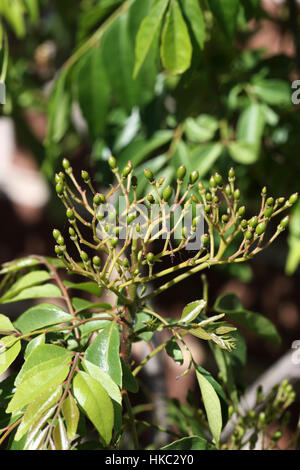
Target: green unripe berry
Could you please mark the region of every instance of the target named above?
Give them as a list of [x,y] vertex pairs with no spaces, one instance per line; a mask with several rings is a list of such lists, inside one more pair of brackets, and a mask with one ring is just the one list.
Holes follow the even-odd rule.
[[138,185],[138,181],[136,176],[134,175],[133,174],[131,181],[131,185],[134,190],[136,189]]
[[101,263],[101,260],[99,256],[94,256],[93,259],[93,265],[97,267],[100,267]]
[[273,206],[266,206],[264,212],[264,214],[266,218],[270,218],[273,212]]
[[108,159],[108,163],[111,168],[111,169],[115,169],[117,166],[117,162],[115,158],[115,156],[114,158],[111,154],[110,157]]
[[148,263],[152,265],[153,263],[154,265],[155,258],[153,253],[149,252],[148,254],[147,252],[146,258]]
[[74,237],[75,235],[76,237],[76,233],[75,230],[71,227],[69,227],[69,232],[70,236]]
[[63,246],[65,243],[65,241],[62,235],[59,235],[56,240],[58,244],[58,245]]
[[210,187],[215,188],[217,187],[217,184],[215,180],[214,176],[211,176],[209,182]]
[[201,192],[205,191],[205,190],[204,186],[202,182],[199,182],[198,185],[198,190],[201,194]]
[[183,165],[181,165],[177,170],[177,176],[180,181],[182,181],[184,178],[186,174],[186,167]]
[[274,198],[273,197],[269,197],[266,201],[266,204],[269,206],[273,206],[274,202]]
[[236,200],[240,199],[240,190],[238,189],[237,188],[234,192],[234,199]]
[[282,438],[282,432],[278,430],[278,431],[275,432],[272,437],[272,441],[277,441]]
[[223,180],[222,176],[218,173],[216,172],[214,176],[214,179],[218,186],[221,186],[223,182]]
[[199,178],[199,174],[198,170],[194,170],[190,175],[189,181],[191,185],[195,184],[198,178]]
[[219,200],[218,196],[214,196],[212,200],[213,204],[218,204],[219,202]]
[[61,180],[57,183],[56,188],[56,192],[58,195],[62,195],[64,191],[64,185],[62,181]]
[[111,241],[111,245],[114,249],[116,247],[118,242],[118,238],[113,238]]
[[248,223],[246,219],[243,219],[240,224],[243,229],[246,229],[248,225]]
[[74,211],[70,208],[68,208],[66,212],[66,215],[68,219],[73,219],[74,217]]
[[265,186],[263,187],[261,192],[262,196],[265,196],[267,193],[267,187]]
[[238,214],[241,218],[245,213],[246,209],[245,210],[245,206],[241,206],[238,210]]
[[207,247],[209,244],[209,235],[207,234],[203,234],[201,238],[201,242],[203,247]]
[[163,198],[165,202],[166,200],[166,202],[171,198],[173,191],[171,187],[169,186],[167,186],[163,191]]
[[298,193],[295,193],[291,195],[289,199],[289,203],[291,204],[295,204],[297,202],[298,198]]
[[61,256],[63,253],[63,251],[59,245],[55,245],[55,253],[59,256]]
[[129,266],[129,260],[128,259],[124,259],[122,263],[123,267],[128,268]]
[[89,173],[86,170],[82,170],[81,174],[82,178],[85,182],[88,182],[90,179]]
[[125,166],[122,172],[122,176],[125,180],[126,179],[128,175],[129,175],[132,170],[133,169],[128,166]]
[[234,168],[230,168],[228,175],[230,179],[234,178],[235,177],[235,173]]
[[94,196],[93,201],[95,205],[99,205],[105,203],[106,201],[106,199],[104,195],[100,193],[96,193],[98,194],[94,194],[96,195]]
[[197,204],[199,203],[199,200],[193,193],[191,197],[193,202]]
[[61,234],[59,230],[58,229],[54,229],[52,233],[53,233],[53,236],[56,241]]
[[289,216],[284,217],[281,221],[280,224],[279,224],[281,228],[286,228],[288,226],[289,222]]
[[204,207],[204,211],[207,213],[209,213],[211,209],[212,208],[208,205],[205,205]]
[[258,224],[255,231],[258,236],[259,234],[259,236],[263,234],[266,230],[266,223],[264,222],[262,222]]
[[195,227],[198,225],[199,221],[199,217],[194,217],[192,221],[192,226]]
[[230,196],[231,194],[231,188],[229,184],[227,186],[226,184],[225,191],[226,195]]
[[85,262],[87,262],[89,259],[88,255],[85,251],[81,251],[80,255],[82,260]]
[[249,222],[249,226],[253,228],[255,228],[258,224],[258,220],[257,216],[255,216],[251,218]]
[[137,269],[134,271],[134,275],[137,276],[139,275],[139,269]]
[[227,214],[223,214],[221,218],[223,223],[227,223],[229,219],[229,216]]
[[155,200],[152,194],[149,194],[147,197],[147,201],[151,204],[152,204],[156,201]]
[[62,162],[62,164],[63,168],[67,170],[68,169],[70,168],[70,163],[68,159],[64,158]]
[[254,234],[250,231],[247,231],[245,234],[245,236],[246,240],[250,241],[252,239],[253,235]]
[[211,193],[207,192],[205,196],[206,200],[206,201],[211,202],[212,201],[212,197]]
[[261,424],[265,424],[266,422],[266,416],[264,412],[260,412],[259,415],[259,420]]
[[278,197],[278,202],[281,206],[285,201],[285,198],[284,197],[280,197],[279,199]]
[[162,177],[158,180],[157,185],[158,188],[162,186],[165,181],[165,177]]
[[145,169],[144,172],[145,177],[149,180],[149,181],[151,184],[154,180],[154,176],[151,170],[149,169]]

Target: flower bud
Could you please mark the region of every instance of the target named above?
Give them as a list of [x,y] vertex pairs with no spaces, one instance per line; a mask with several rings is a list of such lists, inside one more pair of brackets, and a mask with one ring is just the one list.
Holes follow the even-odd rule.
[[93,259],[93,265],[97,267],[100,267],[101,263],[101,260],[99,256],[94,256]]
[[229,171],[228,175],[230,179],[234,178],[235,177],[235,173],[234,168],[231,168]]
[[205,191],[205,190],[204,186],[202,182],[199,182],[198,185],[198,190],[201,194],[201,192]]
[[216,188],[217,186],[217,184],[215,180],[214,176],[211,176],[209,180],[209,184],[211,188]]
[[287,227],[289,223],[289,216],[284,217],[281,221],[280,224],[279,224],[282,229],[283,227],[283,229]]
[[211,202],[212,200],[212,194],[209,192],[207,192],[205,196],[206,200],[206,201]]
[[56,240],[58,244],[58,245],[63,246],[65,243],[65,241],[62,235],[59,235]]
[[223,182],[223,180],[222,176],[218,173],[216,172],[214,176],[214,179],[218,186],[221,186]]
[[85,251],[81,251],[80,255],[82,260],[85,262],[87,262],[89,259],[88,255]]
[[274,198],[273,197],[269,197],[266,201],[266,204],[269,206],[273,206],[274,202]]
[[246,211],[245,206],[241,206],[238,210],[238,214],[240,217],[244,216],[245,212]]
[[88,182],[90,179],[89,173],[86,170],[82,170],[81,174],[82,178],[85,182]]
[[229,184],[227,184],[225,188],[225,191],[226,195],[230,196],[231,194],[231,188]]
[[285,198],[283,197],[279,197],[281,198],[277,198],[279,199],[277,200],[280,205],[284,204],[285,200]]
[[201,238],[201,242],[203,247],[207,247],[209,244],[209,235],[207,234],[203,234]]
[[265,196],[267,193],[267,187],[265,186],[263,187],[261,192],[262,196]]
[[162,186],[165,181],[165,177],[161,177],[161,179],[160,177],[157,183],[157,186],[158,188]]
[[132,170],[133,169],[128,166],[125,166],[122,172],[122,176],[125,180],[126,179]]
[[66,215],[68,219],[73,219],[74,217],[74,211],[70,208],[68,208],[66,212]]
[[177,172],[177,176],[180,181],[182,181],[184,178],[186,174],[186,167],[183,165],[182,165],[178,168]]
[[240,190],[238,189],[237,188],[234,192],[234,199],[236,200],[240,199]]
[[64,185],[62,181],[59,181],[56,186],[56,192],[58,195],[62,195],[64,191]]
[[55,253],[59,256],[61,256],[63,254],[63,250],[62,249],[59,245],[55,245]]
[[273,212],[273,206],[266,206],[264,210],[264,215],[266,218],[270,218]]
[[61,234],[59,230],[58,229],[54,229],[52,233],[53,233],[53,236],[56,241]]

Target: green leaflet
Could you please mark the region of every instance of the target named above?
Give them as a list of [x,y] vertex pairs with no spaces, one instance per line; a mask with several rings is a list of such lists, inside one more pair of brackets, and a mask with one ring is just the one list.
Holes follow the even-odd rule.
[[256,103],[252,103],[244,109],[240,116],[238,120],[237,129],[237,135],[238,141],[246,142],[252,146],[258,158],[259,150],[260,152],[261,141],[265,125],[265,113],[262,105]]
[[73,396],[70,394],[64,401],[62,405],[62,410],[66,423],[68,437],[69,437],[70,441],[72,441],[75,437],[78,425],[80,414],[75,400]]
[[65,427],[63,422],[60,416],[59,415],[58,420],[53,432],[53,438],[56,451],[57,450],[69,450],[70,446],[69,441]]
[[219,398],[214,388],[204,375],[203,375],[196,370],[196,374],[200,388],[204,405],[205,408],[209,426],[214,439],[217,444],[219,441],[222,428],[222,414],[220,402]]
[[47,143],[53,142],[58,143],[64,136],[68,128],[70,120],[71,104],[71,98],[69,92],[69,88],[67,85],[68,74],[69,70],[64,67],[60,73],[54,84],[49,103],[48,112],[49,121],[48,119]]
[[110,397],[115,401],[120,404],[122,403],[122,397],[119,389],[115,382],[112,379],[108,373],[104,371],[99,367],[92,363],[87,360],[83,360],[83,365],[86,372],[92,377],[98,381],[107,392]]
[[32,375],[20,384],[17,388],[15,393],[6,410],[7,413],[15,413],[21,410],[39,396],[42,392],[59,385],[66,379],[70,368],[64,364],[61,365],[40,370],[37,367]]
[[15,440],[18,441],[23,437],[32,425],[50,408],[57,403],[61,395],[62,391],[62,386],[51,388],[42,393],[28,406],[16,433]]
[[253,88],[255,94],[263,101],[271,105],[280,106],[291,106],[291,92],[289,84],[285,81],[277,79],[260,79],[254,81]]
[[175,74],[183,73],[190,67],[192,55],[192,45],[190,39],[188,30],[180,9],[180,7],[177,0],[172,0],[168,11],[166,20],[162,34],[161,53],[162,62],[164,66],[170,73]]
[[252,164],[256,162],[258,158],[257,147],[252,143],[241,141],[234,141],[236,142],[231,142],[228,147],[229,153],[233,160],[243,164]]
[[270,320],[257,313],[244,309],[238,297],[232,293],[226,293],[218,298],[215,304],[214,309],[218,312],[225,312],[230,318],[266,340],[276,345],[281,344],[281,338],[276,328]]
[[0,331],[12,331],[14,330],[14,326],[13,325],[8,317],[2,314],[0,314]]
[[5,303],[3,302],[14,297],[18,294],[23,290],[32,286],[41,284],[52,277],[48,272],[44,270],[45,271],[34,271],[27,274],[23,276],[11,286],[9,290],[0,298],[0,303]]
[[101,47],[94,47],[88,54],[84,56],[80,63],[80,67],[78,73],[77,83],[79,103],[81,109],[84,117],[88,124],[89,131],[92,138],[95,139],[99,137],[105,128],[110,98],[110,87],[106,72],[103,63]]
[[110,375],[114,382],[121,388],[122,382],[122,372],[119,351],[120,343],[119,330],[117,324],[114,322],[110,322],[110,325],[106,326],[97,336],[87,349],[85,355],[85,359],[99,367]]
[[206,34],[205,31],[206,27],[202,11],[198,0],[180,0],[181,6],[185,15],[189,22],[194,35],[200,48],[203,49]]
[[41,344],[37,346],[27,358],[16,378],[15,385],[17,386],[26,379],[28,375],[33,374],[44,369],[55,366],[61,364],[66,364],[70,362],[72,353],[64,348],[56,345],[48,344]]
[[203,114],[198,117],[198,118],[194,119],[190,117],[186,119],[185,124],[185,132],[187,137],[191,142],[198,143],[205,143],[213,138],[219,126],[218,120],[212,116]]
[[94,282],[86,282],[76,283],[68,281],[63,281],[63,282],[66,287],[78,290],[84,291],[96,296],[97,297],[101,297],[102,293],[102,289]]
[[45,285],[30,287],[25,289],[15,296],[6,300],[2,300],[2,303],[5,303],[14,302],[27,299],[40,298],[53,297],[53,298],[57,297],[61,297],[61,292],[59,288],[53,284],[43,284]]
[[159,29],[165,12],[169,2],[169,0],[156,0],[153,4],[148,14],[144,19],[141,24],[136,38],[135,55],[134,78],[136,77],[140,70],[144,62]]
[[188,323],[194,320],[199,315],[206,305],[206,301],[202,299],[190,303],[185,306],[182,313],[181,317],[179,321],[181,322]]
[[236,30],[237,18],[239,10],[239,0],[208,0],[208,5],[220,25],[221,28],[225,34],[229,39],[232,39]]
[[196,450],[214,450],[217,448],[216,447],[201,437],[197,436],[192,436],[190,437],[186,437],[173,442],[161,448],[161,450],[167,450],[174,451],[181,450],[179,451]]
[[96,379],[84,372],[79,372],[76,376],[73,382],[74,395],[79,404],[83,409],[97,430],[103,443],[107,446],[111,441],[113,425],[114,425],[114,411],[112,403],[106,391]]
[[7,337],[2,337],[0,340],[0,375],[4,373],[16,358],[18,355],[21,349],[21,343],[20,341],[14,342],[14,344],[10,346],[9,345],[14,339],[14,337],[10,336],[5,336]]
[[53,325],[71,321],[73,317],[55,305],[46,303],[42,303],[29,309],[20,316],[14,323],[15,327],[19,330],[24,334],[50,325]]

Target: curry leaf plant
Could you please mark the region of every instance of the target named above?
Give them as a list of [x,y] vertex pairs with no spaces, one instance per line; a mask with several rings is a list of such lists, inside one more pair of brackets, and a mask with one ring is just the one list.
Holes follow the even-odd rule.
[[[281,340],[274,325],[260,314],[245,310],[235,294],[224,294],[210,310],[206,277],[202,274],[203,294],[185,306],[179,319],[167,319],[154,309],[152,300],[181,281],[216,265],[246,262],[269,246],[288,225],[288,216],[281,215],[298,200],[296,192],[288,199],[271,197],[264,186],[261,192],[261,201],[257,213],[249,217],[247,209],[242,203],[233,167],[226,178],[217,173],[212,175],[207,186],[200,182],[197,169],[189,174],[184,166],[178,167],[176,187],[172,188],[146,168],[144,174],[150,191],[139,199],[137,189],[139,183],[130,160],[120,173],[115,158],[111,155],[107,161],[116,181],[105,194],[98,193],[87,170],[82,171],[80,179],[76,177],[68,159],[62,160],[63,170],[56,175],[56,192],[65,207],[69,227],[62,231],[53,229],[56,258],[33,256],[4,264],[0,273],[2,277],[0,302],[4,305],[30,299],[43,299],[22,313],[13,323],[6,315],[0,315],[0,374],[5,373],[21,353],[24,359],[22,367],[1,382],[1,407],[0,442],[7,444],[8,449],[59,450],[92,448],[107,449],[141,448],[143,431],[149,427],[166,433],[170,442],[165,449],[205,449],[242,447],[244,435],[239,427],[228,444],[222,443],[221,434],[229,416],[238,409],[239,393],[236,364],[245,365],[245,346],[243,338],[234,325],[242,325],[263,338],[276,344]],[[152,404],[133,408],[131,395],[139,391],[140,372],[148,362],[163,350],[178,364],[183,364],[184,370],[181,375],[195,374],[203,405],[192,404],[196,418],[191,431],[187,433],[183,418],[172,424],[172,415],[181,416],[180,406],[174,402],[170,408],[169,425],[138,419],[138,414]],[[277,397],[271,394],[266,413],[254,424],[256,413],[240,418],[245,432],[251,424],[256,434],[280,416],[294,399],[292,387],[286,384],[277,390]],[[186,335],[192,335],[210,346],[222,376],[222,385],[207,371],[196,362],[186,340]],[[150,344],[153,333],[166,330],[170,337],[151,350],[141,362],[133,361],[132,344],[140,340]],[[171,258],[171,267],[161,268],[161,261]],[[279,394],[281,398],[275,414],[273,404]],[[103,292],[111,294],[108,302],[101,299]],[[276,447],[277,435],[269,442]],[[72,280],[66,280],[66,274],[73,275]],[[185,257],[177,257],[184,251]],[[87,443],[87,435],[93,436]]]

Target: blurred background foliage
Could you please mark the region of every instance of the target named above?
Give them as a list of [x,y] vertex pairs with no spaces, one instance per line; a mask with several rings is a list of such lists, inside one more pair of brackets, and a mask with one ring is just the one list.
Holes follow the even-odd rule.
[[[7,92],[6,104],[1,109],[1,114],[13,117],[19,144],[32,152],[41,171],[53,187],[53,178],[63,156],[68,156],[73,164],[92,168],[93,176],[99,185],[107,186],[111,183],[106,160],[111,152],[115,155],[122,169],[129,158],[137,169],[137,175],[142,175],[144,167],[154,170],[168,182],[174,181],[177,167],[183,163],[189,170],[197,168],[204,183],[212,171],[226,172],[234,164],[249,213],[256,206],[256,195],[266,183],[275,196],[285,196],[299,189],[298,177],[300,170],[298,151],[300,144],[300,120],[299,107],[292,103],[292,83],[299,75],[300,52],[298,25],[299,11],[295,0],[281,2],[250,0],[85,0],[74,2],[67,0],[0,0],[1,79],[6,82]],[[300,260],[300,204],[297,205],[291,225],[286,270],[289,275],[296,271]],[[47,125],[42,137],[33,132],[28,119],[28,111],[39,113],[47,117]],[[252,276],[248,267],[239,267],[237,275],[246,281]],[[139,178],[139,194],[148,191],[147,180]]]

